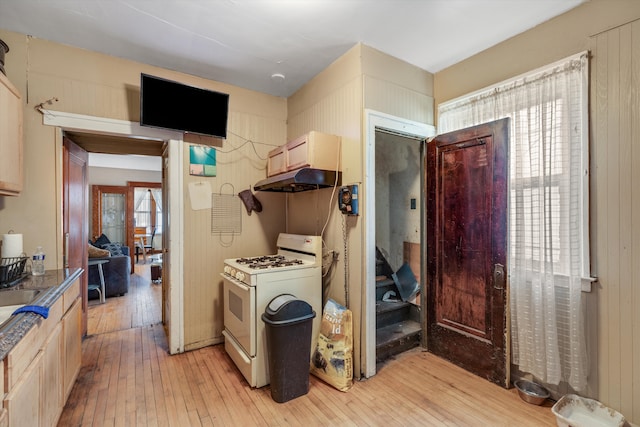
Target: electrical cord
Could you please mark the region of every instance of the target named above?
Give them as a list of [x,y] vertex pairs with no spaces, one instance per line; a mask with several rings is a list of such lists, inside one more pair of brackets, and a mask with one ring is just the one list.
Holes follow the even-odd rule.
[[324,243],[324,232],[326,228],[330,218],[332,211],[333,199],[335,195],[338,183],[338,180],[340,165],[341,145],[342,141],[340,141],[337,152],[336,171],[334,183],[332,193],[329,202],[329,207],[327,217],[324,225],[320,235]]
[[345,302],[345,307],[349,309],[349,294],[348,279],[349,275],[348,268],[348,241],[347,236],[346,222],[345,215],[342,215],[342,226],[344,249],[344,280]]
[[227,151],[217,149],[215,150],[223,154],[228,154],[238,150],[243,147],[247,144],[251,144],[253,150],[257,157],[261,160],[266,160],[269,158],[260,156],[256,148],[256,144],[269,146],[274,147],[278,147],[278,145],[265,143],[251,140],[228,130],[228,133],[244,141],[241,145],[237,147],[233,147],[233,148]]

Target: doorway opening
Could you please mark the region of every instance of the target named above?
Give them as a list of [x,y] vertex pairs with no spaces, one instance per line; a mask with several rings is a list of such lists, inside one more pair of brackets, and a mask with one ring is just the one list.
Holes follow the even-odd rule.
[[162,158],[163,142],[152,140],[118,137],[118,144],[114,143],[114,138],[96,134],[73,132],[63,132],[66,137],[88,153],[87,188],[89,210],[83,220],[88,223],[90,244],[110,252],[102,266],[102,279],[95,267],[88,267],[88,282],[93,285],[102,280],[104,284],[102,292],[89,291],[87,295],[87,336],[162,322],[162,280],[152,280],[153,267],[160,272],[162,267],[162,245],[156,237],[156,227],[162,227]]
[[421,178],[424,174],[422,161],[425,142],[424,138],[394,132],[381,128],[376,128],[375,137],[375,192],[376,296],[376,362],[380,363],[395,355],[405,351],[420,344],[422,334],[420,309],[422,296],[421,263],[422,210],[423,204]]
[[[140,151],[135,154],[162,155],[162,185],[165,190],[163,201],[163,224],[168,224],[166,218],[171,215],[171,227],[177,231],[170,235],[170,227],[164,226],[162,239],[163,261],[162,301],[161,306],[163,327],[167,336],[170,355],[184,352],[183,267],[182,231],[183,225],[183,209],[181,180],[184,168],[183,133],[168,130],[142,127],[137,123],[128,121],[49,110],[43,110],[43,124],[56,127],[56,144],[60,153],[63,153],[63,135],[88,135],[93,138],[99,135],[102,145],[122,153],[123,149],[129,154],[133,148]],[[86,334],[86,308],[83,312],[83,330]],[[84,230],[82,241],[86,242],[88,238],[88,230]],[[64,243],[65,237],[60,245],[64,251],[69,247]],[[83,308],[86,307],[87,295],[83,294]],[[61,169],[61,182],[65,179],[64,175],[65,171]],[[63,206],[59,205],[59,211],[63,214]],[[99,151],[90,149],[85,145],[84,150]],[[158,147],[163,147],[159,152]]]
[[[424,330],[424,316],[419,315],[420,298],[416,299],[416,295],[424,295],[424,272],[422,251],[414,255],[415,250],[424,247],[424,214],[422,210],[424,189],[424,143],[428,137],[435,136],[435,126],[397,117],[371,110],[365,110],[366,143],[365,148],[365,188],[376,197],[365,197],[366,211],[364,241],[365,253],[364,260],[365,282],[362,341],[360,358],[362,376],[367,377],[375,375],[377,368],[377,340],[378,300],[383,298],[388,290],[394,290],[398,298],[399,288],[377,291],[377,276],[395,275],[402,278],[407,277],[403,274],[408,270],[415,276],[420,288],[415,296],[409,298],[411,302],[406,305],[407,317],[412,320],[411,329]],[[397,159],[388,164],[376,161],[379,150],[383,153],[390,150]],[[385,257],[385,250],[391,262],[387,259],[388,267],[384,275],[378,266],[381,255]],[[411,223],[415,232],[409,234],[408,229],[394,229],[403,222]],[[390,172],[378,183],[378,168]],[[405,189],[403,184],[412,173],[411,186]],[[400,205],[397,210],[389,208],[388,203]],[[412,209],[412,199],[415,199],[415,209]],[[380,239],[383,251],[377,246]],[[406,259],[408,267],[403,269]],[[382,188],[379,194],[378,185]],[[377,202],[379,196],[382,202]]]

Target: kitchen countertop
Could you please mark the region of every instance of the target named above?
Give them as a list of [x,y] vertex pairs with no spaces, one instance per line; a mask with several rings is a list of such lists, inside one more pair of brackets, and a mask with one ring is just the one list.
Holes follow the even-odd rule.
[[[17,284],[7,289],[0,290],[0,299],[2,296],[2,292],[10,292],[14,289],[40,289],[47,290],[35,300],[28,304],[46,307],[51,307],[80,275],[84,270],[80,268],[72,268],[74,269],[47,270],[43,276],[34,276],[28,275]],[[12,316],[4,323],[0,327],[0,360],[4,359],[9,352],[25,335],[32,327],[43,319],[39,314],[30,313],[21,313]]]

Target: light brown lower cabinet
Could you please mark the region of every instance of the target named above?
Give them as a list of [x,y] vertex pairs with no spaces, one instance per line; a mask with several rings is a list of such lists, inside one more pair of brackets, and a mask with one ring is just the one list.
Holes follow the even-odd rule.
[[[2,412],[0,412],[0,427],[17,427],[32,426],[47,427],[56,426],[63,408],[81,367],[81,302],[79,296],[79,281],[76,281],[50,309],[49,317],[31,329],[25,336],[9,353],[4,361],[5,367],[5,376],[4,383],[7,387]],[[3,411],[6,419],[3,424]]]
[[64,405],[63,400],[61,377],[62,377],[62,363],[63,358],[59,357],[62,353],[62,344],[61,337],[62,325],[60,322],[55,328],[44,348],[42,363],[41,384],[41,412],[40,427],[46,427],[56,425]]
[[63,364],[62,375],[63,380],[62,384],[63,388],[62,401],[63,407],[73,387],[81,366],[81,300],[78,298],[63,318],[62,324],[64,337],[63,342],[63,351],[64,357],[59,361]]
[[40,426],[40,421],[41,385],[40,376],[41,378],[43,352],[41,349],[17,382],[10,390],[5,399],[5,404],[9,417],[9,426]]

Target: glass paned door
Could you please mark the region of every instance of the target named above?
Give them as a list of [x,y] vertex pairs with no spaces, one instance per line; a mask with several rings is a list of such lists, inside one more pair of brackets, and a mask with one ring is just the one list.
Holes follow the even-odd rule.
[[102,217],[102,232],[113,242],[125,243],[125,229],[126,207],[126,199],[124,194],[112,193],[102,193],[102,209],[101,213]]
[[128,208],[128,188],[123,186],[113,186],[93,185],[91,198],[92,220],[90,235],[93,241],[103,233],[112,243],[119,243],[123,245],[128,245],[127,238],[128,223],[130,215],[127,214]]

